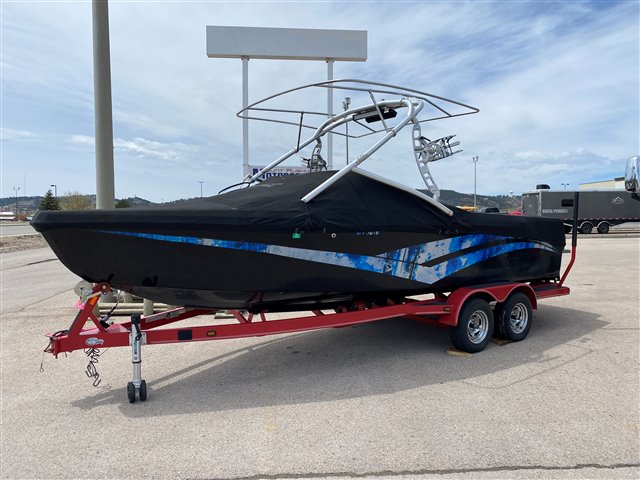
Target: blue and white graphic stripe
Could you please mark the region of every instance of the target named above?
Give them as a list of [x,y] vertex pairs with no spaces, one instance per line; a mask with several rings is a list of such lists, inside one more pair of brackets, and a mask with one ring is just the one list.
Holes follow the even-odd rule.
[[[537,241],[520,241],[511,237],[482,234],[453,237],[399,249],[373,256],[336,252],[315,250],[277,245],[184,236],[178,236],[132,232],[124,232],[104,231],[103,233],[128,236],[166,242],[191,244],[209,247],[261,253],[389,275],[416,281],[426,284],[432,284],[463,269],[487,260],[510,252],[528,249],[536,249],[559,253],[557,249],[545,242]],[[437,262],[437,259],[459,252],[460,255]],[[466,253],[461,253],[468,249],[475,249]],[[430,266],[423,265],[430,261]]]

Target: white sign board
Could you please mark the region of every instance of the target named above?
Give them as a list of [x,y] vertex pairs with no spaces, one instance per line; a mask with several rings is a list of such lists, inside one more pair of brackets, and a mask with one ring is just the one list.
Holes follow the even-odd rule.
[[265,59],[314,60],[353,61],[367,61],[367,30],[334,30],[250,27],[214,26],[206,26],[206,40],[207,56],[211,58],[240,58]]
[[[291,167],[284,166],[280,167],[275,167],[266,173],[259,177],[260,180],[264,180],[271,177],[276,177],[292,175],[300,175],[309,173],[309,169],[305,167]],[[254,175],[264,168],[264,166],[250,166],[248,174]]]

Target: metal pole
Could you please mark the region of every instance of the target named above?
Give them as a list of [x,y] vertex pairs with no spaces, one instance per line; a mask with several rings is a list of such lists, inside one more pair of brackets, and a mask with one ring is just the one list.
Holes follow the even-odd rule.
[[108,8],[108,0],[92,0],[93,35],[94,98],[95,118],[96,170],[96,209],[115,208],[113,145],[112,112],[109,35]]
[[[329,131],[327,142],[327,156],[328,170],[333,170],[333,134]],[[329,118],[333,116],[333,89],[328,87],[327,92],[327,108]],[[327,80],[333,80],[333,68],[334,60],[330,59],[327,59]]]
[[54,187],[54,195],[57,199],[57,186],[56,184],[52,184],[49,186]]
[[476,199],[477,185],[477,168],[478,156],[474,156],[473,158],[474,168],[474,207],[478,206],[477,205]]
[[[109,31],[108,0],[92,0],[94,97],[95,139],[96,165],[96,209],[115,209],[114,161],[113,150],[112,105],[111,90],[110,59]],[[101,297],[101,302],[115,302],[115,297],[112,291]]]
[[20,189],[20,187],[13,187],[15,194],[15,198],[16,212],[16,220],[18,220],[18,193]]
[[350,163],[349,162],[349,127],[348,129],[349,124],[347,123],[345,124],[346,130],[346,164]]
[[200,196],[202,199],[203,195],[203,183],[204,183],[203,181],[199,181],[200,185]]
[[[349,123],[345,123],[346,133],[345,139],[346,149],[346,164],[349,164]],[[345,97],[344,101],[343,102],[343,107],[344,111],[347,111],[350,105],[351,99],[350,97]]]
[[[248,124],[247,111],[242,115],[245,117],[242,121],[243,149],[243,176],[250,175],[249,166],[249,143]],[[247,107],[249,103],[248,96],[248,67],[249,57],[242,57],[242,102],[243,108]]]

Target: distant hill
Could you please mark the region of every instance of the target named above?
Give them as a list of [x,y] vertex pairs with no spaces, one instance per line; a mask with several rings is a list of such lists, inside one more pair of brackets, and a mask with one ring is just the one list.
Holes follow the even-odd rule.
[[193,197],[191,198],[185,198],[169,201],[163,203],[163,205],[178,205],[200,197]]
[[[478,207],[497,207],[503,210],[514,210],[521,207],[521,196],[516,196],[500,195],[496,196],[476,195],[476,203]],[[458,206],[474,206],[473,194],[460,193],[452,190],[441,190],[440,201],[449,205]]]
[[[521,206],[521,197],[502,195],[495,196],[477,195],[476,199],[478,207],[497,207],[503,210],[515,210]],[[446,204],[456,206],[473,206],[473,194],[460,193],[452,190],[443,190],[441,192],[440,201]],[[20,213],[28,214],[33,213],[37,210],[43,198],[42,196],[24,196],[17,198]],[[155,204],[155,203],[140,197],[127,197],[125,199],[131,207],[141,207]],[[0,209],[7,211],[15,211],[16,197],[4,197],[0,199]],[[82,195],[87,201],[91,208],[95,208],[96,200],[96,195]],[[168,205],[174,205],[183,203],[191,199],[180,199],[163,203]],[[422,190],[425,193],[431,196],[428,191]],[[65,197],[59,197],[61,201]]]
[[[38,209],[43,197],[41,196],[18,196],[17,199],[18,209],[20,213],[29,214],[33,213]],[[4,197],[0,199],[0,208],[4,211],[10,211],[14,212],[16,208],[16,197]],[[138,197],[129,197],[125,198],[131,207],[140,207],[154,204],[154,202]],[[86,200],[86,204],[90,206],[89,208],[94,209],[96,204],[96,195],[79,195]],[[59,199],[61,202],[66,198],[60,195]],[[116,202],[120,200],[122,199],[116,199]]]
[[[31,212],[36,210],[40,204],[43,198],[42,196],[18,196],[17,201],[20,212],[26,211]],[[0,208],[4,211],[10,211],[14,212],[16,208],[16,197],[4,197],[0,199]]]
[[[140,207],[145,206],[154,205],[155,203],[145,199],[138,197],[128,197],[124,199],[122,199],[127,201],[131,207]],[[116,199],[116,203],[118,200],[122,200],[120,199]]]

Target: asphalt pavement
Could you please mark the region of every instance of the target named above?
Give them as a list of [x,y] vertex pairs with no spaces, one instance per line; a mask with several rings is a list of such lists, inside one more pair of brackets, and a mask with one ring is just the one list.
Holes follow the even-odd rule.
[[491,343],[485,351],[467,358],[447,355],[448,331],[405,320],[384,321],[352,327],[256,338],[143,347],[142,371],[150,389],[147,402],[128,404],[125,387],[131,376],[131,352],[127,347],[104,350],[96,366],[103,382],[95,388],[84,372],[88,360],[81,351],[56,359],[41,352],[47,343],[44,333],[67,328],[74,316],[76,277],[65,269],[47,248],[1,255],[0,349],[1,353],[1,478],[198,478],[247,479],[270,478],[640,478],[640,336],[639,319],[640,238],[636,236],[581,238],[578,259],[566,283],[573,289],[570,296],[541,301],[528,339],[501,347]]
[[22,235],[31,234],[35,234],[37,233],[30,223],[26,222],[15,222],[17,223],[0,222],[0,236]]

